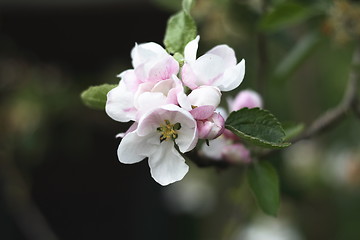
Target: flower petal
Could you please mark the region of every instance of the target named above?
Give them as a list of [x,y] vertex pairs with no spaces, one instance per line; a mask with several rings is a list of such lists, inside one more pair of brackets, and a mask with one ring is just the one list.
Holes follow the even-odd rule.
[[132,49],[131,54],[133,67],[136,68],[140,65],[144,63],[155,59],[159,57],[168,55],[166,51],[163,47],[158,44],[153,42],[148,42],[150,43],[136,44],[135,43],[135,47]]
[[191,110],[190,112],[193,117],[197,120],[204,120],[210,117],[214,114],[215,107],[211,105],[202,105],[204,106],[197,107]]
[[229,68],[224,72],[223,77],[218,80],[212,85],[217,86],[218,86],[221,91],[230,91],[236,88],[240,85],[243,80],[245,73],[245,60],[243,59],[240,63],[233,67]]
[[184,57],[185,61],[190,62],[192,62],[196,60],[196,56],[198,47],[198,43],[200,39],[200,38],[199,34],[195,39],[191,41],[185,46],[184,51]]
[[149,157],[149,163],[151,174],[154,180],[160,184],[164,186],[169,184],[181,180],[185,176],[189,169],[188,165],[185,162],[185,160],[174,147],[174,143],[171,141],[163,141],[160,145]]
[[132,92],[128,90],[124,82],[120,81],[119,86],[116,87],[109,91],[107,95],[107,100],[105,108],[106,113],[113,119],[117,121],[124,122],[130,121],[131,120],[135,120],[136,110],[133,105],[133,99],[134,97]]
[[185,86],[186,86],[193,90],[194,88],[195,90],[198,86],[196,83],[197,76],[195,74],[192,69],[191,65],[186,63],[185,63],[182,68],[181,72],[182,80]]
[[131,164],[139,162],[147,156],[155,151],[159,146],[159,141],[156,141],[156,135],[150,136],[139,136],[136,131],[127,134],[121,141],[117,151],[118,157],[120,162],[127,164]]
[[225,64],[227,67],[231,67],[235,66],[237,61],[236,58],[235,53],[233,49],[226,45],[219,45],[217,46],[216,46],[207,52],[206,54],[213,54],[218,56],[222,58],[225,63]]
[[244,90],[239,92],[236,97],[235,100],[231,101],[229,101],[229,107],[231,111],[236,111],[244,107],[253,108],[257,107],[262,108],[263,104],[261,96],[256,92],[248,89],[249,90]]
[[212,54],[205,54],[200,57],[192,64],[191,65],[192,70],[196,76],[196,80],[195,84],[198,86],[206,85],[210,85],[214,86],[214,82],[220,77],[221,77],[224,72],[226,68],[225,63],[222,58],[216,55]]
[[139,84],[141,84],[142,83],[138,77],[136,75],[134,70],[132,69],[131,69],[123,72],[118,75],[117,76],[121,78],[121,82],[122,80],[125,84],[128,90],[135,92],[138,88]]
[[135,121],[129,128],[126,132],[118,133],[116,136],[116,138],[124,138],[127,134],[136,130],[138,125],[137,121],[136,123]]
[[163,93],[159,92],[145,92],[138,97],[137,101],[138,113],[136,119],[140,119],[141,116],[145,113],[168,103],[165,101],[167,100],[165,95]]
[[195,148],[196,145],[198,141],[198,133],[196,129],[196,124],[194,128],[189,128],[183,127],[179,130],[178,131],[178,137],[175,141],[179,148],[180,152],[184,153],[190,151]]
[[200,153],[206,156],[206,157],[218,160],[221,160],[223,156],[222,153],[222,149],[229,144],[227,140],[221,136],[217,138],[209,141],[209,146],[205,144],[202,145]]
[[164,57],[161,59],[156,59],[156,60],[155,64],[151,66],[148,71],[148,77],[147,81],[157,82],[163,80],[165,80],[171,78],[171,75],[175,74],[176,75],[179,71],[179,64],[172,56],[168,55],[169,56]]
[[192,106],[197,106],[197,107],[205,105],[211,105],[215,107],[216,107],[220,104],[221,98],[221,93],[219,89],[219,88],[211,86],[202,86],[192,91],[188,96],[189,101]]

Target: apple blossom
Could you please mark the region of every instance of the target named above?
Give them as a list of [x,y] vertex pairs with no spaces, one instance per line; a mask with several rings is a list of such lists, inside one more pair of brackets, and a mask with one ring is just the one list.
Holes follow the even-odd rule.
[[118,148],[118,157],[120,162],[130,164],[138,162],[147,157],[152,177],[156,181],[162,185],[166,185],[182,179],[188,171],[188,166],[183,158],[176,148],[175,143],[181,153],[191,151],[195,146],[198,139],[196,121],[189,112],[173,104],[168,104],[147,112],[140,119],[137,128],[133,131],[126,134],[122,140]]
[[197,125],[199,137],[201,139],[214,139],[221,135],[224,132],[225,126],[224,127],[225,122],[224,118],[218,113],[214,112],[210,117],[204,120],[197,120]]
[[256,92],[252,90],[248,89],[247,90],[243,90],[238,93],[234,100],[229,99],[228,102],[229,107],[230,111],[235,111],[240,110],[240,109],[245,107],[249,108],[253,108],[257,107],[262,108],[263,104],[261,96]]
[[233,49],[226,45],[218,45],[200,57],[196,59],[196,55],[198,47],[198,43],[200,38],[198,35],[194,40],[191,41],[185,46],[184,53],[185,62],[181,72],[184,84],[193,90],[201,86],[213,86],[217,87],[222,91],[229,91],[234,89],[240,85],[243,80],[245,73],[245,59],[241,60],[237,65],[237,60]]
[[[137,43],[131,52],[132,62],[134,69],[130,69],[123,72],[118,75],[121,79],[118,86],[107,93],[106,113],[116,121],[125,122],[138,119],[139,117],[138,111],[141,105],[146,108],[150,107],[143,103],[141,94],[147,91],[147,92],[151,92],[152,101],[151,99],[152,106],[158,106],[159,101],[161,101],[161,105],[169,103],[176,103],[173,98],[174,94],[169,91],[173,88],[182,89],[181,81],[172,77],[179,72],[179,63],[159,45],[151,42],[138,45]],[[169,96],[169,99],[163,99]],[[139,104],[137,100],[141,102]]]
[[[204,144],[201,149],[202,154],[208,157],[216,160],[223,159],[229,162],[234,163],[244,163],[246,164],[251,162],[250,152],[240,141],[239,137],[230,131],[225,129],[220,136],[216,139],[209,141],[209,146]],[[238,93],[234,100],[228,98],[228,106],[230,110],[235,111],[239,110],[245,107],[251,108],[258,107],[262,107],[263,103],[260,95],[254,91],[250,90],[243,90]],[[218,107],[217,111],[221,112],[221,115],[227,117],[227,110]],[[199,131],[199,138],[203,137],[202,136]],[[198,129],[202,127],[198,125]]]
[[250,163],[251,161],[250,151],[244,145],[240,143],[233,143],[235,144],[225,145],[221,152],[223,157],[229,162],[236,163]]
[[148,82],[139,84],[137,91],[133,93],[129,91],[124,87],[124,83],[120,82],[119,86],[108,92],[107,99],[106,110],[107,114],[115,120],[123,122],[131,120],[137,121],[145,112],[157,107],[168,104],[178,104],[178,99],[183,92],[183,86],[180,80],[173,74],[170,79],[163,80],[158,82]]
[[235,143],[231,140],[222,135],[214,140],[209,140],[209,145],[203,144],[201,148],[201,154],[209,158],[216,160],[221,160],[223,159],[231,163],[237,163],[246,164],[251,162],[250,152],[243,144],[239,143]]

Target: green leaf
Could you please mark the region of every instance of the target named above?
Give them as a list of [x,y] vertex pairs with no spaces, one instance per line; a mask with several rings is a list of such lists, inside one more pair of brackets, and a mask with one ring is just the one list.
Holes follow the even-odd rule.
[[282,29],[291,25],[299,23],[315,15],[318,12],[314,8],[310,7],[306,7],[296,2],[289,1],[285,1],[278,4],[267,14],[263,16],[259,23],[259,29],[267,31],[273,31]]
[[247,178],[251,189],[257,201],[258,205],[264,213],[274,216],[276,216],[280,205],[280,201],[279,180],[276,171],[270,163],[265,161],[256,162],[248,169],[247,174]]
[[185,12],[190,15],[190,11],[192,7],[193,3],[193,0],[183,0],[182,3],[182,7]]
[[81,98],[84,104],[89,107],[95,109],[104,110],[107,98],[107,94],[109,91],[117,86],[117,84],[114,85],[110,84],[101,84],[103,85],[89,87],[89,88],[81,93]]
[[292,75],[298,68],[309,56],[315,52],[314,50],[321,44],[324,39],[317,33],[311,33],[299,40],[299,41],[283,60],[280,63],[276,68],[273,76],[273,80],[279,83],[282,83]]
[[180,52],[178,53],[183,53],[185,47],[187,43],[196,38],[197,31],[195,22],[189,14],[184,11],[180,11],[180,12],[173,16],[168,20],[167,27],[164,40],[164,44],[168,52],[173,53]]
[[301,123],[300,124],[296,123],[286,122],[284,123],[282,123],[282,125],[284,129],[286,135],[285,140],[289,140],[297,136],[301,133],[302,133],[305,127],[305,125]]
[[281,148],[286,147],[290,145],[289,143],[284,143],[285,133],[280,123],[269,111],[257,108],[243,108],[230,114],[226,121],[225,126],[228,129],[238,136],[243,140],[258,146],[272,148]]
[[179,62],[180,66],[183,66],[184,62],[184,56],[181,54],[177,52],[173,55],[173,56],[175,60]]

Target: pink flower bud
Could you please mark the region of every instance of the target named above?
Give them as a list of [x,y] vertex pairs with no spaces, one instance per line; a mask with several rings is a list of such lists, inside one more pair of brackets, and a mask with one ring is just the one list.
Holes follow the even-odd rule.
[[225,129],[223,133],[223,135],[226,139],[230,139],[236,141],[240,140],[239,139],[239,137],[230,131],[231,130]]
[[200,139],[210,139],[208,140],[214,139],[221,135],[224,131],[225,127],[224,128],[225,122],[225,121],[223,117],[218,113],[214,112],[210,118],[203,120],[199,120],[197,121],[198,135]]
[[232,111],[236,111],[246,107],[251,108],[259,107],[260,108],[263,106],[262,99],[260,95],[254,91],[250,90],[242,90],[244,91],[240,91],[234,100],[229,103],[230,110]]
[[226,160],[232,163],[244,163],[246,164],[251,162],[250,152],[243,144],[237,143],[236,144],[228,145],[223,147],[222,154],[225,160]]

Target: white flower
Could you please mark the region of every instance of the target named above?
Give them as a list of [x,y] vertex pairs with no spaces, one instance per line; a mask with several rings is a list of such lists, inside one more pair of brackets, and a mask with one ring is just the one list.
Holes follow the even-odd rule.
[[185,63],[181,71],[183,83],[191,89],[195,89],[201,86],[213,86],[217,87],[222,91],[229,91],[234,89],[240,85],[243,80],[245,73],[245,59],[241,60],[237,65],[237,60],[233,49],[226,45],[218,45],[197,59],[196,56],[198,47],[199,37],[198,35],[194,40],[190,41],[185,47],[184,52]]
[[192,150],[195,146],[198,140],[197,135],[196,121],[189,112],[173,104],[169,104],[152,110],[143,115],[139,121],[138,126],[136,130],[125,135],[118,148],[118,157],[120,162],[130,164],[138,162],[148,157],[151,174],[156,181],[162,185],[166,185],[182,179],[188,171],[188,166],[185,162],[185,160],[176,149],[174,143],[178,146],[179,151],[183,153]]
[[178,99],[183,92],[183,86],[180,80],[173,74],[170,79],[163,80],[158,82],[147,82],[139,84],[137,91],[134,93],[130,91],[126,88],[125,83],[121,81],[118,87],[116,87],[110,91],[107,96],[106,110],[107,114],[115,120],[122,122],[126,122],[131,120],[136,121],[140,119],[143,114],[155,108],[168,104],[178,104]]
[[[170,90],[175,87],[177,92],[183,89],[181,81],[173,78],[179,71],[179,63],[159,45],[151,42],[138,45],[136,44],[131,52],[132,62],[134,69],[130,69],[123,72],[118,75],[121,79],[118,86],[113,89],[107,94],[106,113],[116,121],[125,122],[139,119],[139,108],[150,110],[158,106],[171,103],[178,104],[174,99],[174,91]],[[146,95],[151,95],[152,99],[144,104],[142,94],[149,91]],[[148,99],[151,96],[145,98]]]

